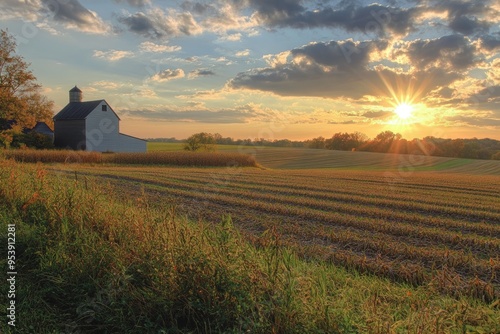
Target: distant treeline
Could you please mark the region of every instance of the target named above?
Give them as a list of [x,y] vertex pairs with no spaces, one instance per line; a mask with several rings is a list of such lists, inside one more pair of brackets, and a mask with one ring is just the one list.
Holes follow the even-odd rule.
[[389,131],[384,131],[376,136],[374,139],[369,139],[364,135],[360,133],[337,133],[327,140],[321,136],[305,142],[305,146],[312,148],[338,150],[352,150],[384,153],[413,154],[460,158],[481,159],[489,159],[500,160],[500,141],[492,139],[450,139],[438,138],[430,136],[419,139],[416,138],[411,140],[404,139],[400,134]]
[[[438,138],[430,136],[420,139],[415,138],[411,140],[404,139],[399,133],[394,133],[391,131],[385,131],[380,133],[375,138],[370,139],[365,135],[359,132],[349,133],[336,133],[330,138],[319,137],[303,141],[294,141],[286,139],[273,140],[269,140],[261,138],[251,139],[235,139],[228,137],[223,137],[219,134],[214,134],[217,144],[226,145],[261,146],[282,147],[295,147],[350,151],[360,151],[384,153],[411,154],[477,159],[487,159],[500,160],[500,141],[492,139],[450,139]],[[153,142],[185,142],[185,140],[180,140],[173,138],[158,138],[147,140]]]

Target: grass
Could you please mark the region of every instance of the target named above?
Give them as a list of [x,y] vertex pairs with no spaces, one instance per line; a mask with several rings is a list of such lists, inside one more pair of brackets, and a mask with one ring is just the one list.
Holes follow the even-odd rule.
[[[67,177],[65,173],[47,171],[41,164],[29,165],[8,161],[0,161],[0,224],[5,232],[7,224],[16,224],[16,262],[19,280],[16,300],[18,307],[16,333],[48,333],[71,332],[102,333],[174,333],[189,332],[212,333],[464,333],[494,333],[500,330],[500,313],[497,302],[489,303],[462,295],[451,297],[441,294],[434,285],[415,287],[371,275],[361,275],[355,270],[348,270],[319,259],[303,259],[298,252],[287,246],[287,240],[278,227],[273,226],[250,238],[242,236],[229,216],[209,223],[202,220],[192,222],[179,212],[180,206],[165,199],[156,203],[144,191],[121,200],[112,195],[113,187],[100,179],[95,182],[81,174],[77,179]],[[0,324],[3,333],[10,333],[4,319]],[[0,244],[7,245],[6,233],[1,233]],[[6,280],[1,280],[1,290],[6,291]],[[7,261],[3,256],[0,263],[4,269]],[[5,307],[6,300],[2,298],[1,307]],[[114,191],[124,194],[121,187]],[[280,180],[288,175],[279,175]]]

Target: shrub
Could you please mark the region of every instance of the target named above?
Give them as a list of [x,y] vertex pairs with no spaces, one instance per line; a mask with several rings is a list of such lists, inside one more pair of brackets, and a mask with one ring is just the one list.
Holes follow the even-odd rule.
[[32,131],[28,133],[19,133],[14,136],[10,147],[16,148],[20,148],[24,145],[29,148],[38,149],[50,149],[54,148],[52,137]]

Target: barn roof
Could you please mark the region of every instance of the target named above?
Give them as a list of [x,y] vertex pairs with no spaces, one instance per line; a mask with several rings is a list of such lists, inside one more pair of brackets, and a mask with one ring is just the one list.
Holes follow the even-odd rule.
[[49,135],[53,135],[53,132],[48,125],[44,122],[37,122],[37,124],[33,127],[32,131],[34,131],[38,133]]
[[[54,116],[53,120],[82,120],[86,118],[99,104],[106,100],[95,100],[97,101],[75,102],[71,102],[64,107],[59,113]],[[110,108],[113,113],[114,111]],[[115,113],[115,115],[119,118]]]

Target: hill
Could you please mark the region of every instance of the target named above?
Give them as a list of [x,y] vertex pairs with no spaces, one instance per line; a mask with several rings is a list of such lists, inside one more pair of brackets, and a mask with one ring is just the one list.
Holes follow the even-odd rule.
[[387,153],[358,152],[294,148],[268,148],[262,149],[258,148],[241,149],[239,152],[253,154],[261,165],[268,168],[279,169],[348,169],[371,170],[393,170],[409,172],[412,171],[441,171],[479,174],[500,175],[500,161],[451,158],[416,155],[391,154]]
[[[391,170],[408,172],[413,171],[441,171],[474,174],[500,175],[500,160],[483,160],[414,155],[349,151],[343,151],[316,149],[254,146],[218,145],[218,150],[229,152],[234,151],[254,155],[259,163],[264,167],[275,169],[343,169],[376,170]],[[148,143],[148,151],[177,151],[182,150],[182,145],[175,143]]]

